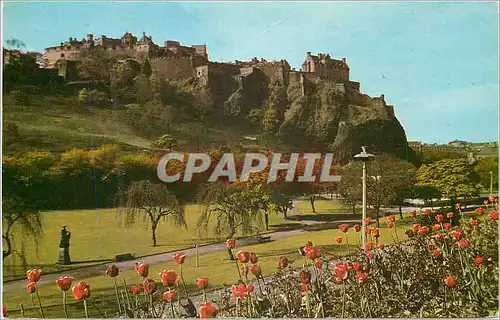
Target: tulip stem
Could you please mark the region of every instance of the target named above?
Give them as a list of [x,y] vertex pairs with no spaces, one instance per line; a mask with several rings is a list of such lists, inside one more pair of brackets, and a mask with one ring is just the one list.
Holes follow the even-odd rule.
[[[38,291],[38,288],[36,288],[36,293],[37,298],[40,308],[42,318],[45,318],[43,309],[40,298]],[[35,286],[36,287],[36,283]]]
[[[25,317],[24,310],[24,307],[22,303],[20,303],[19,307],[20,305],[21,316],[24,320]],[[6,316],[5,314],[4,317]]]
[[83,300],[84,304],[85,315],[87,319],[89,318],[88,311],[87,303],[87,299],[85,299]]
[[243,281],[242,278],[241,272],[238,264],[238,259],[235,260],[239,276],[240,281]]
[[119,297],[118,289],[116,281],[116,278],[114,277],[112,277],[114,285],[115,293],[117,301],[119,312],[120,315],[122,313],[121,308],[121,303]]
[[125,278],[121,279],[123,280],[123,284],[125,293],[128,306],[129,310],[133,309],[132,308],[130,300],[129,293],[127,289],[127,284]]
[[63,307],[64,313],[66,318],[69,318],[67,310],[67,306],[66,302],[67,298],[66,291],[61,292],[63,293]]
[[204,302],[207,302],[206,289],[204,286],[203,291],[203,298]]
[[185,281],[183,277],[182,266],[182,264],[178,265],[180,266],[180,275],[183,286],[184,291],[187,299],[189,299],[189,295],[186,287]]
[[41,317],[40,313],[34,301],[33,294],[30,294],[31,301],[33,306],[33,308],[36,312],[38,317],[39,315],[40,319]]

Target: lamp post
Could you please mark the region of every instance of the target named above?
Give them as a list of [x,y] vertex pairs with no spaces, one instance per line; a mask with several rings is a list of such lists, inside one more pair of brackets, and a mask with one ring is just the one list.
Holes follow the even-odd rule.
[[365,247],[366,239],[364,219],[366,218],[366,166],[366,162],[372,160],[375,156],[366,152],[366,147],[362,145],[362,152],[354,156],[355,159],[363,161],[363,165],[362,186],[363,190],[362,197],[362,242],[363,249]]
[[488,172],[490,173],[490,196],[494,195],[493,194],[493,173],[492,171]]

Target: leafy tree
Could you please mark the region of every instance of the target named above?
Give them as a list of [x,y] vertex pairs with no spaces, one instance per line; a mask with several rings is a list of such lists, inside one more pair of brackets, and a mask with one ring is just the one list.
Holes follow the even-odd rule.
[[279,126],[280,121],[278,115],[278,111],[276,107],[271,105],[266,111],[264,114],[262,121],[262,125],[264,132],[269,133],[275,133],[277,130]]
[[450,198],[453,203],[455,198],[466,196],[477,195],[480,191],[478,174],[474,170],[473,165],[466,159],[444,159],[429,165],[424,165],[420,167],[417,174],[417,186],[431,187],[440,191],[442,195]]
[[249,234],[256,230],[254,228],[262,222],[262,211],[268,203],[267,197],[260,186],[246,187],[248,186],[237,186],[226,183],[209,183],[201,187],[198,196],[199,201],[203,204],[204,208],[197,224],[198,231],[207,231],[210,220],[215,220],[214,234],[219,235],[223,233],[227,233],[227,239],[232,238],[240,229],[243,234]]
[[110,83],[112,70],[116,62],[120,59],[127,58],[125,54],[105,50],[97,48],[88,48],[90,49],[81,50],[78,54],[78,59],[80,62],[78,65],[78,71],[81,78],[97,82]]
[[[367,202],[375,209],[377,224],[379,223],[380,208],[384,205],[388,205],[393,203],[398,200],[398,196],[406,189],[412,185],[414,180],[415,170],[412,165],[404,161],[385,156],[378,156],[371,162],[367,163]],[[362,197],[362,163],[358,162],[354,162],[341,168],[342,176],[339,188],[339,192],[349,198],[349,203],[355,205],[356,201],[360,201]]]
[[477,161],[474,167],[474,171],[476,172],[479,177],[479,181],[483,188],[489,191],[491,179],[492,176],[492,186],[494,190],[498,190],[498,156],[494,157],[482,158]]
[[173,193],[168,190],[165,186],[153,184],[147,180],[133,182],[125,192],[126,206],[122,213],[126,226],[130,226],[136,223],[139,217],[146,226],[151,228],[153,246],[157,247],[156,230],[161,219],[170,219],[177,227],[186,227],[184,207],[179,202]]
[[19,39],[15,38],[11,38],[11,39],[6,40],[6,43],[7,47],[20,50],[21,49],[26,47],[25,43]]
[[12,194],[6,195],[4,193],[2,204],[2,217],[3,225],[2,230],[3,254],[2,259],[4,259],[11,255],[15,250],[12,236],[12,232],[14,225],[22,231],[23,235],[22,239],[30,239],[34,241],[37,247],[40,238],[43,236],[43,228],[42,217],[37,208],[33,203],[33,202]]
[[254,109],[252,109],[248,115],[247,114],[246,118],[250,123],[253,126],[260,128],[263,120],[264,113],[262,109],[258,108]]

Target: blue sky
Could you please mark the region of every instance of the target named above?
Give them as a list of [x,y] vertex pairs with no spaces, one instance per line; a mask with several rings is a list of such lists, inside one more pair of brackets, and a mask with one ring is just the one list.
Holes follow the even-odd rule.
[[472,141],[496,141],[498,137],[498,9],[497,3],[393,2],[296,2],[278,3],[192,2],[148,3],[144,2],[30,3],[4,3],[3,22],[3,39],[18,38],[25,42],[28,49],[39,51],[72,37],[83,38],[88,32],[120,38],[127,30],[139,36],[145,30],[158,43],[168,40],[178,40],[187,45],[207,43],[210,60],[221,61],[248,60],[253,56],[269,59],[287,59],[292,66],[299,68],[307,51],[328,53],[337,58],[346,57],[351,70],[351,80],[361,81],[361,91],[377,97],[384,92],[387,103],[395,105],[396,115],[405,129],[408,139],[429,142],[446,142],[456,139]]

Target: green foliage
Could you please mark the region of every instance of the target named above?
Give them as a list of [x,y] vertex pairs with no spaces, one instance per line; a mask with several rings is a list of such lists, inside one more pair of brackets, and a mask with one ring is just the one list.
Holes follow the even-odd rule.
[[490,182],[492,182],[492,186],[494,190],[498,190],[498,156],[494,156],[496,157],[481,158],[477,161],[474,167],[474,171],[476,172],[479,177],[479,181],[483,188],[489,190],[490,186]]
[[165,134],[155,141],[155,146],[160,148],[164,148],[170,150],[174,148],[178,147],[178,140],[174,137],[173,136],[168,134]]
[[481,189],[478,187],[479,177],[475,171],[473,165],[469,163],[466,159],[444,159],[429,165],[424,165],[420,167],[417,174],[418,186],[431,187],[439,190],[445,197],[456,198],[464,196],[477,195]]
[[262,109],[258,108],[254,109],[252,109],[248,115],[247,114],[246,118],[250,123],[251,125],[260,129],[260,128],[262,124],[264,113]]
[[276,107],[270,106],[264,114],[262,121],[262,125],[264,132],[269,133],[276,133],[279,127],[280,121],[278,115],[278,111]]
[[78,96],[78,101],[80,104],[84,104],[88,102],[89,92],[87,89],[88,88],[84,88],[80,90],[79,89]]

